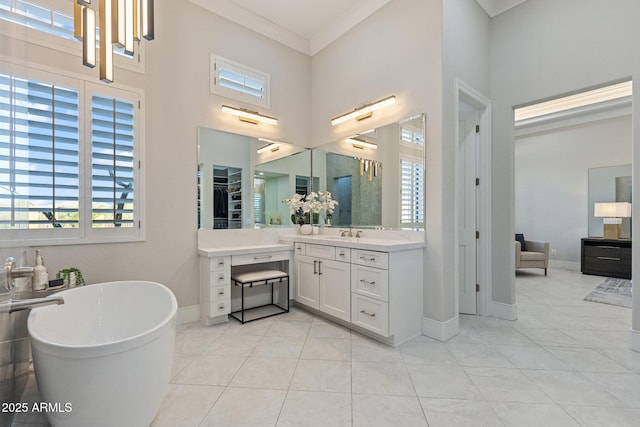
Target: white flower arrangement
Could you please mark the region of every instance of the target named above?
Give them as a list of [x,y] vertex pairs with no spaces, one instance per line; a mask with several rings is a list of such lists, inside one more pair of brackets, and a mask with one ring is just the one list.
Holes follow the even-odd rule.
[[325,213],[325,220],[331,217],[338,202],[333,200],[329,191],[319,192],[320,193],[312,192],[306,195],[294,194],[291,198],[282,200],[282,203],[288,204],[292,222],[296,224],[307,223],[318,223],[320,213],[323,209]]

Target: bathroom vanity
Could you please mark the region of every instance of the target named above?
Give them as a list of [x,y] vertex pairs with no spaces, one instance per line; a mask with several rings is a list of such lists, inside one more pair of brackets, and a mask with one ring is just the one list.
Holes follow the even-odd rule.
[[292,241],[294,246],[295,303],[308,310],[391,345],[399,345],[421,334],[423,282],[422,265],[424,242],[418,241],[326,236],[309,236],[297,235],[285,237],[281,240]]
[[[289,262],[292,257],[292,245],[285,243],[274,243],[272,244],[259,244],[248,246],[210,247],[212,248],[202,247],[198,250],[200,257],[200,319],[203,324],[210,325],[227,321],[232,309],[231,282],[232,270],[246,272],[256,268],[262,268],[266,266],[289,273]],[[261,300],[260,290],[256,289],[253,295],[249,295],[249,302]]]

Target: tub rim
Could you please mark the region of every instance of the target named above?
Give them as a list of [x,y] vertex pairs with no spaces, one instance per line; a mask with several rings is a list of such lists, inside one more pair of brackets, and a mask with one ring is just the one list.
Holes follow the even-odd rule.
[[157,282],[140,280],[103,282],[64,290],[55,294],[64,297],[65,294],[82,291],[88,287],[133,284],[145,283],[153,285],[166,291],[170,299],[170,309],[167,315],[151,328],[134,335],[114,341],[94,344],[63,344],[44,337],[37,331],[33,330],[38,321],[38,310],[55,310],[55,306],[38,307],[31,310],[27,322],[27,327],[33,349],[52,355],[67,358],[76,358],[99,357],[131,350],[143,345],[155,339],[164,333],[167,328],[173,324],[175,327],[177,311],[177,301],[174,294],[167,286]]

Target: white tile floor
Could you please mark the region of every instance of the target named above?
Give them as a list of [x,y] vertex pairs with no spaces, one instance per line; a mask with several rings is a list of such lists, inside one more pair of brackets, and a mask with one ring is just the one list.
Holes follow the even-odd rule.
[[444,344],[422,337],[394,349],[295,308],[290,313],[244,325],[235,321],[219,326],[205,327],[198,323],[180,326],[176,342],[174,369],[165,402],[151,427],[257,426],[367,426],[457,426],[640,426],[640,354],[626,349],[631,319],[630,309],[582,301],[585,295],[602,282],[603,278],[552,268],[546,278],[536,271],[517,274],[518,321],[513,322],[477,316],[461,316],[460,334]]

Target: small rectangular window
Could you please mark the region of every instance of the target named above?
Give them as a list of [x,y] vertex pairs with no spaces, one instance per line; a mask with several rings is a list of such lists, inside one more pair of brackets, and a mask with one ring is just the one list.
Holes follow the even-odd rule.
[[211,78],[210,89],[211,93],[254,105],[268,108],[270,107],[269,94],[269,74],[251,68],[224,58],[211,54]]
[[413,126],[403,125],[400,129],[400,139],[401,143],[413,146],[424,146],[424,135],[422,129],[411,127]]

